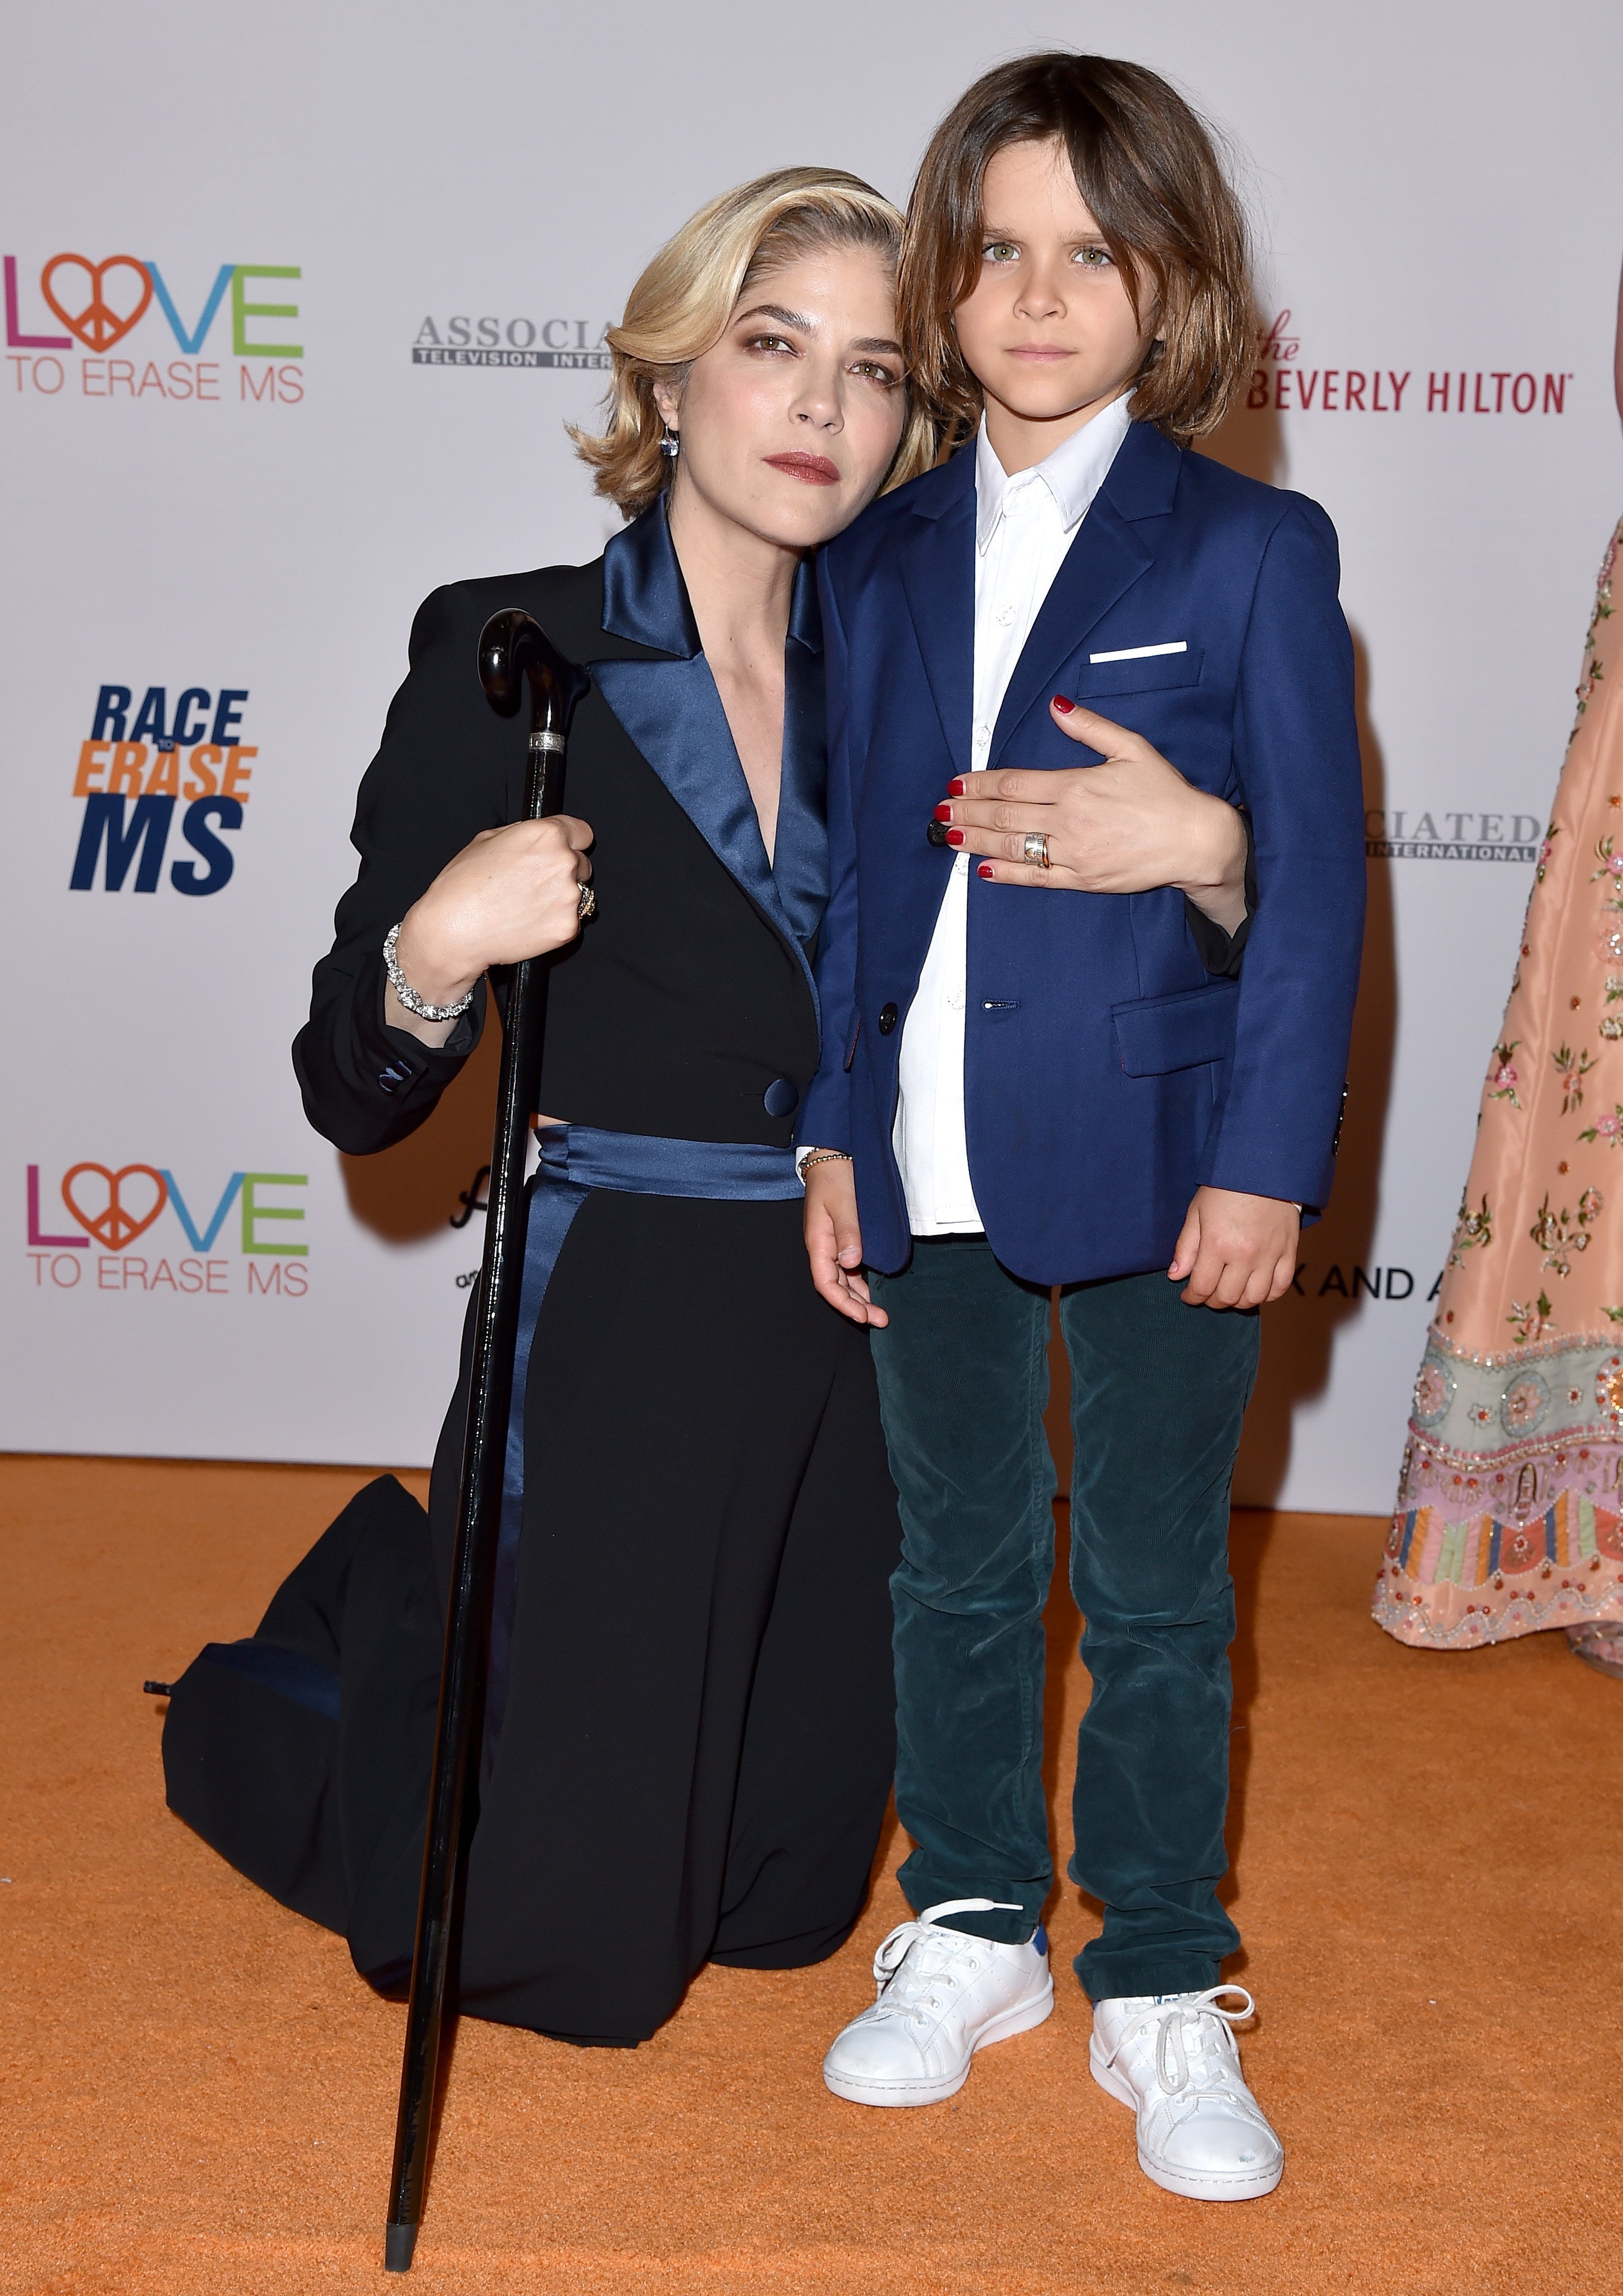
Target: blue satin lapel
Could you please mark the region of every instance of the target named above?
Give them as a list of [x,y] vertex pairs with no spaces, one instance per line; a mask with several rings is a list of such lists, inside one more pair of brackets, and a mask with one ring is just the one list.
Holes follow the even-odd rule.
[[[685,660],[595,662],[591,668],[594,681],[632,742],[726,868],[793,946],[810,980],[801,933],[781,898],[761,836],[758,821],[712,674],[702,654]],[[796,808],[791,846],[803,870],[809,846]],[[784,775],[785,797],[791,777],[786,722]],[[819,890],[816,912],[806,931],[815,929],[825,892]],[[779,839],[786,826],[781,812]]]
[[955,775],[971,771],[971,748],[973,695],[975,497],[972,452],[965,448],[955,461],[965,461],[971,476],[954,503],[938,517],[922,525],[899,553],[899,569],[924,667]]
[[793,946],[810,984],[806,946],[819,927],[827,896],[828,855],[824,799],[826,750],[820,622],[813,568],[807,562],[797,571],[785,654],[785,713],[775,865],[769,865],[754,807],[711,672],[704,660],[661,498],[605,546],[603,630],[673,658],[657,661],[603,660],[589,664],[594,680],[631,740],[725,865]]
[[1086,513],[1052,584],[1006,689],[988,758],[994,767],[1012,732],[1037,701],[1047,702],[1064,664],[1087,633],[1152,562],[1153,554],[1102,490]]
[[650,508],[607,543],[603,554],[603,605],[602,627],[606,633],[684,660],[700,653],[700,640],[668,524],[665,496],[661,495]]

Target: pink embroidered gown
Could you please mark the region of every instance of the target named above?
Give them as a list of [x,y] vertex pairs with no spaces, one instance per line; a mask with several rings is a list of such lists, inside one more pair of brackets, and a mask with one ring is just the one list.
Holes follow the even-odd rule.
[[1378,1622],[1404,1642],[1465,1649],[1550,1628],[1623,1619],[1623,615],[1613,611],[1612,584],[1623,526],[1607,550],[1585,651],[1578,715],[1537,870],[1504,1023],[1484,1088],[1477,1144],[1414,1400],[1397,1505],[1373,1609]]

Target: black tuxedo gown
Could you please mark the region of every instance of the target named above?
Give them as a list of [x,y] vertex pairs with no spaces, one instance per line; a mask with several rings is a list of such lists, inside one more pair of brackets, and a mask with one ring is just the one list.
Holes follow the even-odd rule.
[[[796,1202],[710,1201],[594,1190],[570,1226],[536,1324],[524,1404],[522,1526],[504,1705],[471,1843],[459,1970],[463,2010],[574,2039],[634,2044],[660,2027],[706,1958],[768,1969],[815,1963],[840,1947],[860,1911],[893,1766],[889,1578],[900,1546],[865,1336],[819,1300],[808,1283]],[[597,563],[455,585],[430,596],[413,627],[410,668],[361,790],[353,839],[362,857],[293,1054],[311,1122],[346,1152],[381,1150],[421,1124],[477,1040],[485,996],[440,1052],[384,1023],[382,938],[474,832],[521,813],[524,741],[484,702],[474,671],[477,633],[498,607],[525,607],[594,678],[571,733],[566,804],[592,824],[598,914],[552,969],[540,1106],[573,1124],[679,1140],[788,1146],[819,1048],[808,960],[825,891],[820,665],[810,578],[800,579],[788,649],[783,824],[770,870],[659,507],[616,538]],[[428,1515],[389,1478],[363,1490],[283,1586],[253,1638],[206,1650],[175,1688],[163,1746],[170,1806],[245,1874],[293,1908],[345,1934],[362,1973],[392,1988],[410,1966],[464,1403],[460,1387],[439,1441]]]

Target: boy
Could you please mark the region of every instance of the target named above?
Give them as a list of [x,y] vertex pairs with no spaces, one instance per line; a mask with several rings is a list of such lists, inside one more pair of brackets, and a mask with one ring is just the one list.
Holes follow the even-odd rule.
[[824,555],[833,882],[820,961],[824,1054],[801,1124],[808,1250],[823,1295],[875,1331],[874,1357],[906,1539],[894,1593],[898,1710],[898,1811],[915,1846],[899,1877],[914,1914],[881,1948],[879,2000],[835,2039],[824,2070],[835,2094],[880,2106],[936,2103],[963,2085],[975,2049],[1040,2023],[1053,1998],[1040,1911],[1052,1883],[1042,1781],[1043,1610],[1052,1559],[1052,1466],[1042,1430],[1051,1286],[1060,1285],[1076,1436],[1071,1569],[1094,1692],[1079,1738],[1071,1879],[1104,1901],[1104,1928],[1076,1964],[1093,2005],[1094,2078],[1136,2112],[1140,2165],[1168,2190],[1216,2201],[1258,2196],[1278,2184],[1283,2150],[1244,2081],[1231,2030],[1251,1997],[1218,1981],[1239,1936],[1221,1907],[1234,1603],[1226,1557],[1229,1483],[1258,1356],[1257,1308],[1291,1285],[1300,1218],[1328,1194],[1363,925],[1363,830],[1350,643],[1338,604],[1334,531],[1319,508],[1186,451],[1226,411],[1250,358],[1243,223],[1202,125],[1168,84],[1141,66],[1057,53],[1001,66],[972,86],[932,139],[911,204],[900,296],[911,369],[960,451],[873,508]]

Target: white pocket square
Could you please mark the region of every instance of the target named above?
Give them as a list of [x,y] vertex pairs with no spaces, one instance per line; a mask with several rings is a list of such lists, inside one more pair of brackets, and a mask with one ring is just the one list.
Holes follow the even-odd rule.
[[1090,664],[1108,663],[1139,659],[1183,653],[1188,652],[1187,641],[1176,641],[1091,653],[1088,658]]

